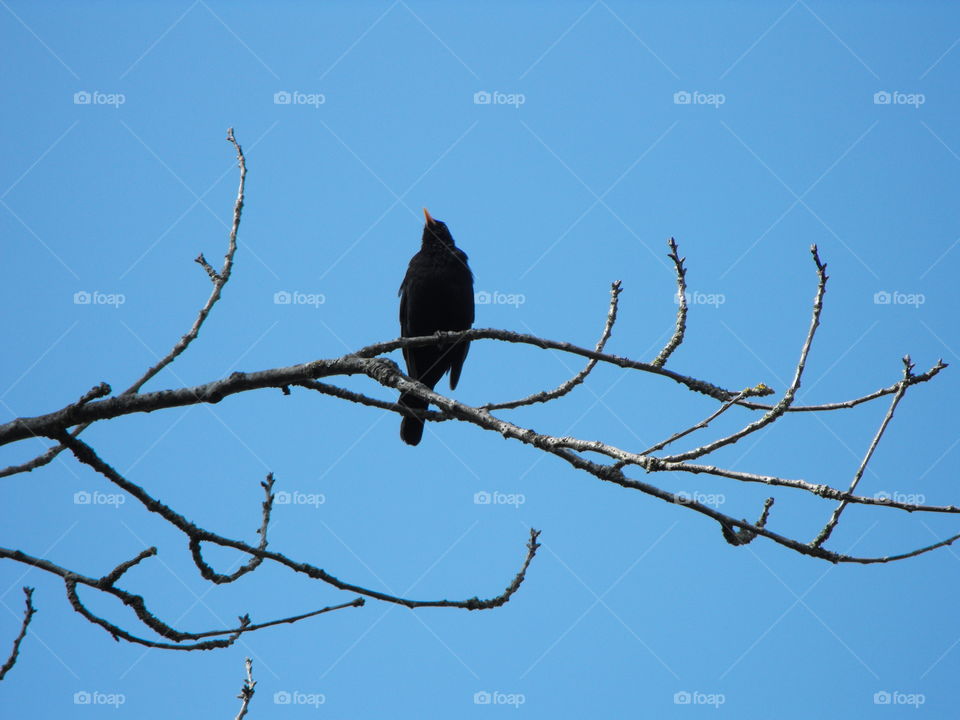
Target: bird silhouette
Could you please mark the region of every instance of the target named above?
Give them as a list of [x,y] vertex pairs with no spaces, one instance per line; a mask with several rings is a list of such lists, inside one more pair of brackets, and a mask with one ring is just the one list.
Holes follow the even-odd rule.
[[[439,331],[456,331],[470,329],[474,320],[473,276],[467,262],[467,255],[457,247],[446,223],[435,219],[424,209],[425,222],[421,248],[411,259],[399,291],[400,301],[399,317],[402,337],[414,337],[431,335]],[[443,376],[449,371],[450,388],[455,390],[469,347],[469,341],[403,349],[408,376],[433,389]],[[417,445],[421,440],[425,422],[420,418],[403,417],[399,434],[406,444]],[[398,402],[410,409],[425,410],[428,406],[427,401],[402,393]]]

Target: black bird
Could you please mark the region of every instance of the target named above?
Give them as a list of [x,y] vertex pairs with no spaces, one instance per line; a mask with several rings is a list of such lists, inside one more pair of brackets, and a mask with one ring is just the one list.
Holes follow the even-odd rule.
[[[469,330],[474,320],[473,275],[467,263],[467,255],[457,247],[446,224],[433,218],[424,207],[425,222],[421,249],[412,258],[400,288],[400,315],[401,337],[414,337],[431,335],[439,331]],[[408,375],[433,389],[443,376],[450,371],[450,389],[455,389],[469,348],[469,341],[403,349]],[[401,437],[408,445],[418,445],[423,435],[424,421],[404,416],[400,431]],[[428,402],[402,393],[398,402],[411,409],[426,410]]]

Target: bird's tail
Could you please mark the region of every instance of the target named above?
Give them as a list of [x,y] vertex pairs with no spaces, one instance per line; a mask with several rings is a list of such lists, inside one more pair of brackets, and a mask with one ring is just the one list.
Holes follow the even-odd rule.
[[[424,427],[424,420],[410,417],[404,417],[401,424],[400,435],[403,441],[409,445],[415,446],[419,444],[422,438]],[[427,410],[428,404],[426,401],[411,395],[402,394],[399,399],[399,404],[403,405],[414,410]]]

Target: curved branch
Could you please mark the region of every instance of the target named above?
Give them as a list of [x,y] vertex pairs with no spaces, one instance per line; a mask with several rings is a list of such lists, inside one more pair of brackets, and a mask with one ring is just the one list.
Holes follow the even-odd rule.
[[[194,633],[179,631],[166,624],[150,612],[142,597],[119,588],[115,584],[126,571],[143,560],[157,554],[156,548],[148,548],[134,558],[119,565],[111,572],[99,579],[89,577],[62,567],[47,560],[31,556],[18,550],[0,548],[0,557],[16,561],[61,577],[65,583],[68,599],[72,607],[91,622],[102,627],[116,639],[122,639],[151,648],[191,651],[223,648],[233,644],[242,634],[281,624],[290,624],[322,614],[350,607],[361,607],[365,604],[363,598],[357,598],[350,602],[290,617],[252,625],[248,615],[241,617],[239,626],[235,628]],[[159,635],[175,642],[169,643],[153,641],[135,636],[116,625],[92,613],[82,602],[77,591],[77,585],[84,585],[113,596],[132,609],[141,622]],[[223,639],[211,640],[185,645],[184,641],[195,641],[225,635],[229,636]]]
[[[204,578],[216,584],[224,584],[232,582],[257,568],[263,561],[263,557],[251,556],[250,560],[233,573],[229,575],[222,575],[216,572],[203,560],[201,550],[201,541],[191,536],[189,543],[189,547],[193,561]],[[267,545],[267,532],[275,496],[272,491],[274,483],[273,473],[269,473],[265,482],[261,483],[266,496],[262,506],[262,523],[258,533],[260,537],[259,549],[264,550]]]
[[[599,361],[593,357],[580,372],[553,390],[540,392],[519,400],[500,403],[493,403],[481,406],[483,410],[512,409],[537,403],[544,403],[566,395],[575,387],[583,382]],[[613,326],[616,321],[618,308],[618,299],[622,290],[620,280],[611,283],[611,298],[604,329],[595,347],[595,352],[602,352],[611,335]]]
[[671,338],[652,363],[655,367],[662,367],[676,349],[683,342],[686,326],[686,320],[688,308],[686,298],[686,284],[685,280],[686,270],[684,266],[685,259],[678,256],[678,247],[675,240],[672,236],[668,241],[671,251],[667,256],[673,261],[677,277],[677,299],[678,307],[676,319],[675,330]]
[[454,607],[472,610],[496,608],[506,603],[522,582],[527,569],[539,546],[535,541],[539,531],[532,530],[526,559],[521,569],[505,592],[495,597],[483,600],[476,597],[461,601],[441,600],[413,600],[396,596],[344,582],[320,568],[310,564],[292,560],[282,554],[236,540],[224,537],[195,525],[163,503],[150,496],[143,488],[129,481],[99,457],[91,447],[78,439],[62,434],[58,438],[72,451],[79,461],[89,466],[142,503],[146,509],[159,515],[187,536],[191,544],[208,542],[225,547],[229,547],[262,559],[268,559],[339,589],[411,608],[422,607]]
[[[244,201],[246,170],[245,159],[241,147],[234,137],[233,128],[227,130],[227,139],[235,148],[240,171],[238,192],[233,214],[233,221],[223,265],[219,273],[212,269],[201,253],[195,261],[203,267],[214,284],[210,294],[189,331],[181,337],[168,354],[146,371],[128,388],[120,395],[125,396],[138,393],[142,386],[177,358],[199,334],[201,328],[213,307],[220,298],[222,290],[230,278],[237,246],[236,240],[241,218]],[[0,477],[31,471],[52,461],[66,447],[61,444],[50,448],[40,455],[25,463],[9,466],[0,470]],[[88,421],[71,432],[74,438],[90,426]],[[106,387],[106,392],[94,397],[101,397],[111,391],[109,385],[102,383],[100,387]],[[82,398],[80,404],[85,402]]]

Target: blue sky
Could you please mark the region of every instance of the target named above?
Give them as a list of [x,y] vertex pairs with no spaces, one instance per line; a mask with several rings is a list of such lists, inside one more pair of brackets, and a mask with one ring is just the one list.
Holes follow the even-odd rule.
[[[896,382],[908,352],[921,370],[958,358],[956,275],[960,267],[958,83],[960,11],[950,3],[494,3],[25,3],[2,5],[0,227],[6,346],[0,362],[0,406],[5,418],[54,411],[102,380],[123,390],[185,333],[210,290],[196,254],[220,265],[238,180],[225,128],[233,127],[248,156],[247,199],[233,279],[195,344],[146,387],[152,391],[336,355],[398,335],[396,290],[420,239],[423,206],[448,224],[491,302],[477,307],[477,323],[592,346],[603,326],[611,280],[624,282],[610,352],[651,360],[673,330],[675,285],[664,242],[673,235],[687,259],[691,305],[687,337],[668,367],[734,389],[764,382],[782,393],[798,358],[817,281],[808,246],[817,243],[830,275],[823,316],[798,401],[809,404],[849,399]],[[542,530],[542,547],[519,594],[496,611],[407,610],[378,603],[252,634],[225,651],[180,654],[119,644],[72,611],[55,577],[0,563],[0,651],[4,655],[19,626],[22,584],[35,585],[37,612],[16,667],[0,688],[0,704],[35,718],[235,714],[244,656],[254,657],[253,717],[598,716],[857,716],[952,717],[960,658],[960,622],[955,611],[960,555],[950,548],[893,565],[834,567],[762,541],[734,549],[704,517],[575,472],[567,465],[472,426],[432,423],[416,449],[400,443],[397,416],[305,392],[264,391],[205,406],[123,418],[90,428],[83,437],[132,480],[211,530],[253,542],[264,475],[275,472],[278,490],[314,500],[276,507],[270,546],[357,584],[419,599],[496,596],[520,567],[529,526]],[[127,574],[126,583],[172,625],[196,631],[229,626],[244,612],[259,623],[354,598],[268,565],[231,586],[214,588],[197,577],[183,539],[132,501],[76,504],[75,493],[114,493],[105,480],[64,455],[47,468],[0,482],[3,543],[97,577],[153,544],[161,553]],[[707,416],[717,405],[658,377],[601,367],[575,392],[551,405],[502,413],[517,424],[640,450]],[[957,504],[957,382],[953,366],[907,394],[862,481],[861,491],[920,495],[930,504]],[[846,487],[888,406],[884,401],[830,414],[793,416],[710,457],[716,465]],[[572,356],[487,341],[474,344],[454,397],[471,404],[508,400],[558,385],[582,366]],[[831,549],[862,555],[896,554],[956,533],[956,518],[853,507],[830,540]],[[728,515],[756,518],[767,489],[704,476],[644,476],[669,490],[709,495]],[[801,493],[780,491],[769,526],[805,541],[814,538],[834,506]],[[83,593],[91,609],[141,632],[119,603]],[[737,409],[701,433],[704,441],[737,428],[753,416]],[[24,461],[46,447],[39,441],[2,449],[2,464]],[[341,384],[386,399],[393,394],[361,377]],[[513,495],[514,504],[476,504],[481,492]],[[234,553],[209,551],[223,571],[242,562]],[[314,302],[278,304],[283,291]]]

